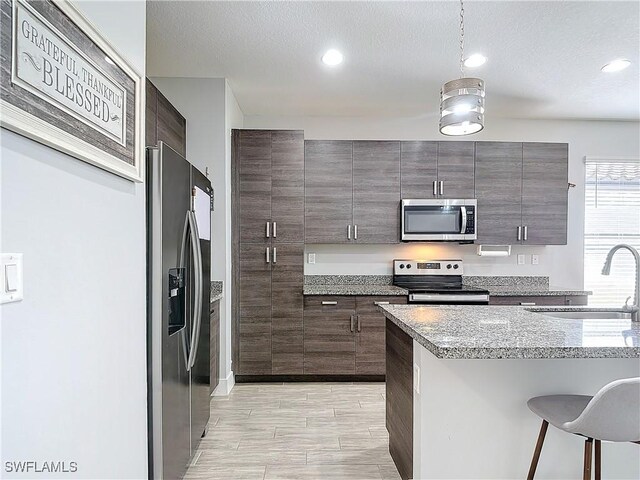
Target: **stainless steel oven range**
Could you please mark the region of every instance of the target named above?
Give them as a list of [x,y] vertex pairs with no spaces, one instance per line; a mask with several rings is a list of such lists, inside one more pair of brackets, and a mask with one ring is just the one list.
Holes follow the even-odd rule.
[[464,304],[487,305],[489,301],[489,291],[479,288],[466,286],[462,284],[463,265],[462,260],[394,260],[393,267],[393,284],[409,291],[408,302],[414,304]]

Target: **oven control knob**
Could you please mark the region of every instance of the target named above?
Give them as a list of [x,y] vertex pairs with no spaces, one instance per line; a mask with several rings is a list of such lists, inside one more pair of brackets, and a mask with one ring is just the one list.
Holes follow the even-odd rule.
[[406,268],[409,269],[411,268],[411,264],[407,264]]
[[405,268],[404,264],[400,264],[399,267],[400,269],[404,269]]
[[458,269],[459,267],[459,265],[458,264],[454,264],[453,267],[454,269]]
[[446,268],[449,269],[453,268],[452,267],[452,265],[451,264],[447,264]]

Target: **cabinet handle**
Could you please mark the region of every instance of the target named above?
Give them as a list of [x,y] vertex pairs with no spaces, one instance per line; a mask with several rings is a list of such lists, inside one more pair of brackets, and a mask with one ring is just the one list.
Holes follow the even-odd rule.
[[520,302],[520,305],[523,306],[534,306],[537,304],[534,302]]
[[266,263],[270,263],[270,251],[269,247],[266,247]]
[[270,238],[270,222],[267,221],[266,224],[266,238]]
[[522,226],[518,226],[517,229],[517,240],[520,241],[522,240]]
[[356,315],[357,323],[357,332],[360,332],[361,330],[360,318],[359,315]]
[[437,182],[435,179],[433,182],[433,195],[436,196],[438,195],[438,191]]
[[387,305],[391,302],[387,301],[377,301],[379,302],[374,302],[374,305],[378,306],[381,305]]
[[524,241],[527,241],[528,239],[528,226],[524,226],[523,229],[523,237]]
[[354,317],[353,313],[350,317],[350,331],[353,332],[354,332]]
[[351,225],[348,225],[348,240],[351,240]]
[[275,247],[273,247],[273,264],[276,264],[277,260],[277,248]]
[[358,224],[354,225],[354,239],[357,240],[358,236],[358,227],[357,225]]
[[439,184],[439,193],[440,195],[444,195],[444,181],[440,181]]
[[339,303],[336,301],[322,301],[322,305],[336,305]]
[[273,222],[273,238],[276,238],[277,236],[277,223],[275,222]]

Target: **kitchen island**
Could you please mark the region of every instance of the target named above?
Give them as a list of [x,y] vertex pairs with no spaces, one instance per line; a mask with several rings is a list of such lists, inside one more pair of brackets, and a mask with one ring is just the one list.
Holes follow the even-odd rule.
[[[640,376],[640,325],[625,318],[557,318],[549,316],[560,310],[597,311],[593,308],[542,307],[384,305],[379,307],[387,318],[386,333],[387,424],[391,454],[403,478],[430,479],[503,479],[526,478],[541,420],[527,409],[526,403],[529,398],[540,395],[564,393],[593,395],[604,385],[615,379]],[[579,478],[581,474],[583,439],[550,428],[535,478]],[[640,448],[633,444],[607,444],[603,445],[603,478],[640,478]]]

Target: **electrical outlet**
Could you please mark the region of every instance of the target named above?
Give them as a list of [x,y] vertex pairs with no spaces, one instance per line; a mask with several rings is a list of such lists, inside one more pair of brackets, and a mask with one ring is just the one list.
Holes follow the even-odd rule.
[[414,391],[415,389],[416,393],[420,394],[420,367],[416,364],[414,364],[413,379]]
[[308,256],[308,263],[311,264],[315,264],[316,262],[316,254],[314,253],[309,253]]
[[538,265],[539,263],[539,256],[535,254],[532,254],[531,257],[531,264],[534,265]]
[[520,265],[524,265],[525,263],[525,255],[523,254],[518,254],[517,257],[517,264]]

